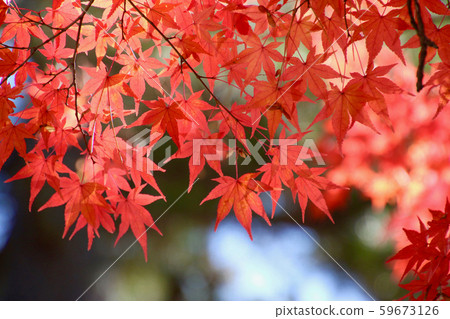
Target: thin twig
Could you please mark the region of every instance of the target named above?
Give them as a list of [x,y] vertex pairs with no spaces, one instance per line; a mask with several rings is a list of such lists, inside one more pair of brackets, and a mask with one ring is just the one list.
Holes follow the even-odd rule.
[[347,18],[347,0],[344,0],[344,19],[347,33],[348,37],[351,37],[349,30]]
[[78,91],[76,79],[76,67],[77,69],[76,62],[77,52],[81,35],[81,31],[84,17],[92,4],[93,4],[94,0],[91,0],[89,4],[83,10],[83,12],[77,20],[79,20],[79,24],[74,49],[74,51],[71,63],[72,71],[72,84],[68,89],[73,86],[74,88],[74,101],[75,115],[77,120],[77,124],[83,137],[83,138],[88,154],[91,155],[91,151],[89,148],[87,139],[85,134],[81,126],[81,121],[78,109]]

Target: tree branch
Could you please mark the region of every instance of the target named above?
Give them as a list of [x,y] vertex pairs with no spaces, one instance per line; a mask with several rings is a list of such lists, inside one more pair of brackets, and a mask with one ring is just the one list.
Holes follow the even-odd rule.
[[[83,131],[81,125],[81,121],[78,109],[78,91],[76,79],[76,62],[77,52],[81,35],[81,31],[84,17],[87,12],[92,4],[96,0],[92,0],[85,9],[82,9],[83,11],[79,18],[79,24],[75,44],[74,51],[71,63],[72,73],[72,83],[68,90],[72,85],[74,88],[74,102],[75,114],[77,122],[77,126],[78,126],[81,134],[82,134],[86,149],[89,155],[91,155],[91,150],[89,149],[88,142],[86,136]],[[93,161],[92,157],[91,158]]]
[[425,33],[423,21],[421,15],[421,10],[420,5],[418,0],[414,0],[415,9],[416,17],[417,21],[415,20],[412,8],[412,0],[407,0],[407,4],[409,16],[410,16],[411,24],[416,31],[420,41],[421,49],[419,55],[419,61],[417,71],[417,80],[416,87],[418,93],[423,87],[423,81],[425,61],[427,53],[427,48],[432,47],[437,49],[438,47],[434,42],[427,37]]

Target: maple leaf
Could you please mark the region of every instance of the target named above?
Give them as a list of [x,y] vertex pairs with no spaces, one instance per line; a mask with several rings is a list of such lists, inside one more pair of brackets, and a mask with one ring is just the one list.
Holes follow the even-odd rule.
[[200,62],[200,58],[199,54],[208,54],[208,52],[203,49],[203,48],[197,40],[197,36],[187,35],[185,33],[181,39],[176,39],[176,41],[174,41],[174,46],[176,46],[181,53],[182,56],[186,59],[187,59],[192,56],[196,61]]
[[46,105],[42,104],[41,100],[37,100],[33,98],[30,99],[35,107],[23,110],[18,114],[13,114],[25,119],[30,119],[26,124],[27,129],[32,132],[40,131],[42,139],[46,149],[48,150],[49,146],[49,138],[55,127],[59,125],[56,112],[46,107]]
[[314,23],[310,21],[311,15],[305,16],[303,11],[302,13],[298,18],[294,18],[292,25],[288,32],[288,36],[286,38],[286,55],[288,59],[291,57],[298,51],[301,43],[309,50],[313,48],[312,41],[311,29],[314,27]]
[[189,163],[189,185],[188,192],[190,192],[197,177],[203,169],[206,163],[221,176],[223,175],[221,167],[221,160],[225,158],[225,154],[227,154],[229,148],[223,141],[224,133],[216,133],[209,135],[198,130],[194,130],[193,133],[186,138],[188,141],[181,145],[180,149],[169,160],[176,158],[190,158]]
[[[62,0],[57,0],[52,2],[52,8],[47,8],[48,14],[45,15],[43,20],[45,24],[53,26],[57,28],[64,28],[78,17],[82,13],[81,8],[79,4],[70,1]],[[84,18],[84,22],[90,22],[91,20],[88,14]],[[76,34],[74,31],[72,38],[76,39]],[[70,29],[69,29],[67,34],[71,34]]]
[[244,127],[252,127],[252,122],[248,115],[239,112],[239,110],[236,104],[233,104],[231,111],[226,112],[221,109],[211,120],[221,120],[219,128],[219,132],[224,136],[228,133],[231,132],[236,139],[249,151],[246,144],[246,135]]
[[15,86],[11,87],[10,83],[4,82],[0,87],[0,125],[6,125],[6,123],[10,121],[9,116],[13,111],[15,107],[13,100],[19,97],[23,97],[20,94],[23,88],[22,86]]
[[327,190],[339,188],[339,187],[324,177],[320,176],[325,170],[324,168],[309,168],[306,164],[302,163],[302,165],[298,165],[295,169],[295,171],[298,176],[295,180],[295,193],[298,197],[302,212],[302,220],[304,223],[305,217],[305,212],[308,201],[308,199],[318,208],[334,223],[333,219],[330,213],[326,202],[321,190]]
[[[134,94],[136,95],[138,102],[140,102],[146,90],[146,83],[150,86],[157,89],[161,88],[160,80],[155,70],[167,66],[157,59],[152,57],[153,49],[151,48],[143,52],[140,49],[136,52],[128,52],[119,56],[117,62],[124,65],[120,72],[122,74],[131,75],[129,85]],[[139,109],[139,103],[136,104],[136,114]],[[135,59],[135,55],[139,55],[139,59]]]
[[194,93],[187,99],[185,97],[178,93],[175,94],[175,99],[178,103],[179,107],[183,112],[187,120],[183,120],[193,127],[197,128],[201,130],[206,133],[209,133],[208,120],[206,119],[204,111],[213,109],[213,107],[205,101],[201,99],[203,91],[199,91]]
[[365,109],[364,108],[367,102],[373,100],[374,98],[361,90],[361,83],[352,83],[354,84],[348,83],[342,91],[338,87],[331,83],[332,88],[328,95],[328,98],[322,110],[317,115],[310,127],[317,122],[332,115],[332,124],[340,149],[341,149],[343,140],[347,132],[356,120],[357,121],[371,128],[376,131]]
[[[208,197],[220,197],[217,225],[233,209],[251,237],[251,218],[254,211],[266,219],[258,194],[266,190],[271,192],[273,215],[283,187],[290,188],[295,203],[298,198],[304,221],[307,205],[312,204],[332,218],[322,193],[337,186],[323,177],[324,169],[307,167],[303,160],[312,158],[306,148],[291,144],[287,150],[271,144],[266,156],[270,161],[260,168],[261,183],[246,175],[234,178],[223,176],[220,160],[206,157],[230,152],[223,142],[232,135],[242,144],[230,150],[251,155],[248,145],[248,137],[264,136],[285,138],[287,131],[298,130],[288,138],[296,140],[303,136],[300,126],[309,114],[297,102],[310,101],[304,94],[308,91],[326,104],[313,123],[331,116],[330,130],[334,130],[341,151],[344,138],[353,142],[347,145],[351,155],[346,169],[367,181],[355,181],[374,202],[386,203],[400,188],[398,168],[394,172],[386,167],[404,167],[411,182],[427,185],[422,189],[437,188],[433,198],[444,192],[447,160],[444,119],[425,124],[421,119],[429,117],[421,104],[437,102],[436,87],[440,96],[438,112],[448,112],[443,108],[449,101],[449,25],[443,22],[448,13],[448,7],[439,0],[411,2],[414,10],[411,17],[404,0],[384,2],[331,0],[301,1],[257,0],[186,1],[56,0],[46,8],[45,2],[35,2],[36,8],[16,8],[11,1],[0,0],[0,158],[0,168],[15,150],[26,163],[11,180],[31,177],[30,208],[44,183],[57,191],[43,207],[65,205],[66,230],[75,225],[73,235],[83,228],[88,232],[88,250],[101,227],[111,232],[116,231],[112,214],[122,222],[119,237],[130,228],[135,235],[152,223],[151,215],[144,209],[150,198],[143,194],[143,182],[152,187],[165,199],[152,171],[166,172],[145,156],[166,132],[179,148],[174,158],[188,158],[190,187],[207,163],[220,176],[218,185]],[[410,286],[418,298],[443,298],[448,280],[447,218],[436,212],[424,233],[429,245],[429,256],[420,255],[411,270],[418,276]],[[404,112],[396,103],[409,97],[399,97],[402,90],[394,82],[406,90],[412,76],[398,75],[390,60],[394,54],[404,62],[403,50],[422,46],[418,35],[410,36],[411,18],[416,19],[422,32],[439,47],[428,49],[425,64],[438,55],[439,59],[427,84],[431,90],[415,97],[413,113]],[[367,149],[354,151],[365,136],[357,127],[352,135],[347,133],[356,120],[374,129],[369,117],[370,109],[387,125],[396,124],[397,134],[388,144],[379,137],[366,140]],[[151,125],[151,141],[143,147],[144,139],[126,143],[121,126],[128,127]],[[428,201],[423,191],[412,196],[410,187],[404,193],[408,200],[397,198],[400,210],[414,197],[415,209],[420,212]],[[420,140],[420,150],[437,148],[425,159],[421,156],[405,159],[418,148],[414,140]],[[395,158],[387,166],[370,161],[370,155],[376,153],[377,158]],[[214,140],[213,144],[193,151],[195,139]],[[395,187],[380,187],[380,180],[389,181],[388,175],[396,176]],[[20,107],[19,93],[32,98],[26,107]],[[395,144],[399,140],[413,141],[406,149]],[[336,78],[342,80],[342,86],[336,87],[327,80]],[[76,167],[78,175],[65,168],[63,162]],[[384,44],[394,53],[380,54]],[[440,147],[425,143],[431,138],[436,140]],[[405,123],[398,120],[402,115],[412,121]],[[148,106],[149,110],[139,115],[140,108]],[[410,38],[402,47],[400,42],[405,36]],[[139,234],[140,243],[146,252],[146,245]],[[412,135],[407,127],[412,125],[416,130]],[[372,172],[373,163],[381,172]],[[422,178],[428,173],[437,178]],[[437,179],[439,186],[428,184]],[[349,48],[352,54],[351,62],[347,54]],[[333,176],[347,174],[341,170]]]
[[90,250],[92,246],[93,240],[95,236],[100,237],[99,234],[98,229],[100,225],[111,234],[115,231],[115,226],[114,221],[111,216],[111,212],[108,211],[98,206],[94,206],[94,210],[96,217],[97,224],[95,227],[87,223],[86,218],[82,215],[80,215],[75,226],[73,231],[69,238],[70,241],[76,233],[80,230],[86,226],[87,233],[88,237],[88,250]]
[[48,143],[50,145],[54,145],[54,149],[57,156],[63,156],[66,152],[69,146],[72,146],[80,150],[82,149],[79,144],[76,136],[77,130],[71,128],[65,125],[66,123],[66,119],[62,119],[59,126],[56,127],[54,132],[49,136]]
[[[439,91],[440,99],[439,104],[434,117],[436,118],[443,109],[449,103],[450,99],[450,63],[442,62],[437,64],[436,72],[432,75],[426,84],[432,87],[439,86]],[[450,53],[449,56],[450,58]]]
[[123,2],[124,4],[124,0],[113,0],[113,3],[109,12],[107,18],[110,18]]
[[[216,21],[215,13],[214,10],[217,9],[213,6],[208,7],[194,1],[192,1],[189,7],[193,12],[192,17],[192,21],[186,19],[177,21],[180,27],[188,33],[194,35],[198,36],[199,39],[208,41],[210,38],[210,31],[217,31],[222,29],[224,27]],[[179,6],[174,11],[182,11],[185,9]]]
[[259,168],[263,175],[261,179],[262,182],[272,187],[271,193],[272,205],[272,218],[273,218],[277,204],[282,192],[282,185],[286,186],[291,190],[294,201],[298,196],[302,212],[302,217],[303,223],[305,218],[305,211],[309,199],[322,211],[333,221],[322,193],[321,190],[327,190],[334,189],[339,187],[330,181],[320,175],[326,170],[322,168],[309,168],[303,161],[312,158],[307,148],[293,144],[271,147],[266,153],[272,157],[272,161]]
[[367,102],[369,106],[388,126],[392,126],[388,113],[386,102],[384,96],[386,94],[398,94],[404,91],[389,79],[382,76],[387,74],[389,71],[395,64],[373,68],[375,66],[370,62],[364,75],[355,72],[351,74],[353,78],[349,81],[348,85],[359,84],[361,85],[361,89],[369,96],[374,97],[374,99]]
[[399,259],[407,259],[408,261],[400,280],[401,282],[407,273],[413,270],[417,277],[407,284],[401,284],[399,285],[410,292],[402,298],[409,297],[416,300],[415,294],[419,300],[435,300],[438,295],[442,294],[444,287],[446,288],[450,279],[449,275],[448,254],[448,230],[450,227],[450,204],[447,198],[445,212],[434,210],[429,210],[432,215],[432,220],[428,222],[427,228],[419,218],[420,226],[420,231],[403,229],[408,239],[411,244],[403,248],[390,258],[387,262]]
[[65,59],[70,58],[73,54],[73,50],[68,48],[66,48],[66,37],[57,37],[53,43],[53,41],[44,45],[42,50],[38,50],[49,60],[50,60],[54,59],[56,62],[65,64],[64,58]]
[[281,62],[283,59],[282,55],[275,49],[283,43],[279,42],[272,42],[266,45],[262,43],[260,39],[254,33],[250,33],[245,40],[248,47],[241,52],[233,59],[224,65],[223,68],[233,64],[237,64],[246,69],[245,84],[249,84],[250,80],[256,78],[259,74],[262,67],[267,75],[274,77],[275,75],[275,66],[273,61]]
[[[183,86],[183,90],[189,89],[190,92],[194,92],[192,86],[190,74],[191,70],[186,63],[180,63],[179,58],[172,54],[170,58],[166,59],[168,67],[166,68],[157,75],[165,77],[170,77],[171,90],[176,91],[181,82]],[[195,59],[190,59],[189,63],[193,69],[194,68],[197,67],[200,62]]]
[[6,16],[6,13],[9,7],[8,6],[3,0],[0,0],[0,24],[3,24],[3,22]]
[[[229,59],[231,50],[238,41],[231,38],[227,38],[224,31],[220,31],[208,38],[205,36],[201,44],[208,54],[202,54],[201,56],[203,69],[207,78],[210,89],[213,90],[216,82],[216,78],[220,71],[220,66],[226,63]],[[229,82],[231,83],[232,74],[231,70],[233,70],[237,73],[244,75],[246,71],[241,68],[232,67],[237,65],[230,65],[230,72],[228,75]],[[235,74],[235,79],[237,84],[242,87],[241,78]]]
[[[345,13],[344,8],[344,3],[346,3],[342,0],[317,0],[311,3],[311,7],[316,16],[323,21],[324,20],[326,19],[325,13],[327,12],[326,7],[329,6],[332,8],[333,12],[335,12],[341,17],[343,17]],[[348,1],[347,4],[350,5],[354,2],[352,1]]]
[[405,23],[398,17],[399,11],[397,10],[392,10],[385,14],[380,14],[376,5],[372,5],[366,10],[361,10],[353,13],[354,16],[364,21],[364,22],[357,26],[355,30],[355,34],[363,32],[366,38],[366,47],[369,54],[369,63],[372,63],[381,50],[383,43],[384,43],[399,57],[404,64],[406,64],[401,48],[398,30]]
[[151,215],[144,207],[163,197],[161,196],[154,196],[141,193],[146,184],[143,184],[131,189],[127,197],[121,195],[112,196],[107,198],[117,205],[115,212],[116,219],[119,215],[121,219],[118,236],[116,240],[116,245],[118,241],[126,232],[130,227],[134,235],[144,251],[145,259],[147,262],[147,231],[151,228],[158,232],[161,236],[162,234],[156,225]]
[[26,147],[25,138],[36,139],[26,128],[24,123],[20,123],[16,125],[14,125],[8,121],[4,127],[0,128],[0,169],[15,148],[21,156],[25,156],[26,152]]
[[[215,227],[216,231],[220,222],[228,215],[233,207],[235,215],[239,222],[246,230],[253,241],[253,238],[251,233],[252,211],[259,215],[270,225],[271,225],[263,206],[262,202],[258,195],[259,192],[272,190],[270,189],[272,188],[260,182],[256,182],[255,179],[260,173],[247,173],[237,179],[227,176],[220,177],[214,180],[219,183],[200,204],[200,205],[207,201],[220,197],[217,210],[217,217]],[[265,185],[264,189],[261,185]]]
[[446,239],[448,230],[450,227],[450,203],[447,198],[446,204],[444,212],[436,210],[429,210],[432,215],[432,219],[427,223],[429,227],[428,234],[433,238],[430,242],[430,246],[436,246],[439,250],[445,254],[447,251],[447,241]]
[[217,16],[221,18],[222,23],[227,29],[225,34],[228,37],[234,33],[236,29],[240,34],[247,35],[251,30],[249,23],[250,20],[253,20],[246,14],[246,10],[250,7],[243,4],[243,1],[236,1],[224,0],[223,2],[227,4],[218,11]]
[[41,28],[32,22],[37,22],[40,20],[38,16],[29,12],[28,12],[21,16],[14,10],[9,10],[9,14],[5,18],[4,22],[5,26],[2,32],[1,39],[0,37],[1,43],[5,43],[9,40],[14,39],[18,47],[28,47],[31,39],[31,35],[35,38],[44,40],[48,38],[47,37]]
[[311,101],[304,96],[306,89],[302,81],[290,81],[281,85],[279,81],[272,77],[268,77],[268,81],[259,81],[255,82],[255,95],[245,107],[258,112],[252,112],[252,123],[254,128],[257,123],[257,119],[261,118],[261,112],[265,115],[268,120],[269,135],[272,139],[281,120],[281,114],[285,115],[288,120],[290,120],[299,132],[300,130],[297,119],[297,109],[296,104],[300,101]]
[[323,25],[323,31],[321,35],[323,48],[327,49],[332,47],[335,42],[340,46],[343,52],[346,60],[347,58],[347,38],[344,31],[346,28],[345,24],[345,20],[342,15],[339,15],[338,11],[334,11],[330,18],[323,17],[321,18]]
[[[70,83],[67,78],[67,74],[63,73],[56,76],[45,75],[39,72],[36,76],[36,80],[33,84],[30,89],[31,92],[36,91],[34,101],[38,101],[32,105],[36,106],[45,107],[50,110],[54,111],[59,114],[63,114],[66,110],[66,107],[74,108],[73,99],[71,99],[71,95],[75,93],[70,88]],[[23,111],[27,113],[27,110]]]
[[[16,49],[11,50],[7,48],[0,48],[0,75],[2,78],[8,75],[11,71],[16,69],[24,60],[24,52]],[[23,74],[25,72],[21,69],[16,72],[16,83],[23,83],[27,76]]]
[[397,259],[410,259],[401,278],[402,279],[416,264],[418,269],[421,266],[422,262],[426,260],[429,254],[428,244],[427,239],[427,235],[425,231],[425,227],[421,220],[420,222],[422,231],[418,232],[413,230],[403,229],[407,237],[411,244],[405,247],[395,254],[394,256],[387,260],[387,262]]
[[180,104],[175,101],[167,105],[163,99],[159,99],[155,101],[144,101],[144,104],[152,110],[146,112],[140,116],[138,120],[133,123],[131,127],[139,125],[152,125],[151,134],[153,134],[157,132],[163,134],[167,131],[167,132],[177,146],[180,147],[181,143],[181,137],[179,133],[179,127],[178,120],[184,119],[189,120],[178,105]]
[[109,111],[112,105],[115,111],[121,119],[123,123],[125,123],[121,93],[126,94],[126,92],[123,87],[124,85],[124,80],[129,79],[131,75],[125,74],[117,74],[111,75],[104,64],[105,63],[101,63],[98,68],[94,68],[82,67],[89,75],[91,77],[87,83],[83,87],[80,93],[83,96],[88,96],[92,95],[91,103],[94,107],[92,113],[97,116],[105,111]]
[[[427,279],[425,274],[418,274],[418,279],[413,280],[409,283],[405,284],[399,284],[400,287],[409,291],[410,292],[400,299],[401,300],[409,296],[411,300],[434,300],[435,294],[432,293],[435,292],[435,289],[431,289],[431,285]],[[430,297],[427,292],[431,292],[432,296]],[[414,296],[417,295],[417,297]]]
[[168,3],[159,0],[155,0],[152,7],[149,7],[149,3],[144,6],[146,12],[146,16],[155,24],[161,24],[165,28],[178,28],[177,24],[169,14],[174,8],[180,5],[180,3]]
[[114,48],[117,48],[117,43],[114,39],[113,35],[105,31],[108,29],[107,23],[99,19],[94,18],[94,29],[92,34],[93,38],[91,39],[85,39],[85,40],[95,44],[95,51],[97,59],[97,66],[99,66],[101,62],[106,55],[107,47],[110,46]]
[[31,177],[30,191],[29,210],[30,211],[35,198],[46,182],[56,191],[59,192],[60,180],[58,172],[69,172],[69,169],[63,164],[61,162],[59,157],[54,155],[45,157],[41,150],[37,149],[34,153],[28,153],[25,158],[27,162],[26,166],[24,167],[12,177],[4,182],[11,182],[20,179]]
[[79,180],[78,176],[73,173],[70,173],[70,178],[66,177],[62,177],[60,180],[60,191],[54,194],[44,205],[40,207],[38,211],[41,211],[47,208],[59,206],[65,204],[65,227],[63,237],[64,237],[71,226],[76,221],[80,214],[86,219],[87,223],[96,228],[97,222],[97,215],[95,209],[97,207],[102,208],[107,210],[111,210],[110,206],[101,194],[107,189],[105,186],[94,182],[88,182],[84,183]]
[[306,61],[304,62],[297,58],[293,58],[289,61],[292,65],[283,73],[282,78],[284,80],[293,80],[295,81],[302,80],[299,90],[305,93],[307,88],[317,97],[320,99],[327,99],[328,91],[324,79],[338,78],[342,76],[332,68],[324,63],[329,58],[330,54],[315,54],[316,47],[313,47],[309,52]]
[[280,167],[271,163],[267,163],[258,169],[263,172],[261,179],[261,183],[262,181],[274,189],[270,191],[270,195],[272,202],[272,218],[274,217],[277,205],[280,198],[283,190],[282,186],[285,184],[293,185],[292,181],[293,179],[293,175],[291,170],[282,170],[278,168]]

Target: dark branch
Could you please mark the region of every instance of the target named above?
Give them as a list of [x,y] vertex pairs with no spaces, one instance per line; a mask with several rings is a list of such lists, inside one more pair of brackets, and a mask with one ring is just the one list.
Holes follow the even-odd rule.
[[[71,63],[72,73],[72,82],[71,87],[74,86],[74,102],[75,114],[77,122],[77,125],[83,138],[88,154],[91,155],[91,151],[89,148],[87,139],[85,134],[82,129],[81,125],[81,121],[78,109],[78,95],[79,95],[77,86],[76,77],[76,67],[77,69],[76,62],[77,52],[81,35],[81,31],[84,17],[87,12],[94,1],[95,0],[91,0],[89,4],[84,8],[82,13],[79,18],[79,22],[73,55]],[[91,158],[93,161],[92,157]]]
[[432,47],[437,49],[438,47],[434,42],[427,37],[425,33],[424,26],[421,14],[421,9],[418,0],[414,0],[416,19],[414,16],[412,8],[412,0],[407,0],[407,4],[409,16],[410,16],[411,24],[416,31],[420,41],[421,49],[419,55],[419,61],[417,71],[417,81],[416,86],[418,93],[423,87],[423,81],[425,62],[427,54],[428,47]]

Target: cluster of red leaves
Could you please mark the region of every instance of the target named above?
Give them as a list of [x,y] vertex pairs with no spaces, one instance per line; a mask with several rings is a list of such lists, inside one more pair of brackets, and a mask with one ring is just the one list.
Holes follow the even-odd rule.
[[403,260],[407,260],[407,264],[403,274],[401,280],[411,271],[414,275],[414,279],[406,284],[399,285],[410,292],[404,298],[408,297],[413,300],[450,300],[450,236],[449,232],[450,222],[450,204],[447,199],[445,212],[434,210],[429,210],[432,215],[432,220],[427,223],[427,228],[419,218],[420,226],[420,231],[403,229],[410,243],[411,244],[403,248],[396,254],[388,260],[388,262],[398,259]]
[[[20,8],[12,1],[0,0],[1,45],[0,50],[0,169],[14,151],[25,160],[25,167],[9,180],[31,177],[30,211],[34,200],[46,182],[56,192],[41,208],[65,205],[65,235],[74,224],[73,234],[86,226],[90,246],[100,227],[112,233],[120,219],[118,239],[130,228],[147,254],[146,226],[159,232],[146,206],[158,199],[165,199],[152,172],[163,170],[145,156],[166,133],[179,149],[172,158],[189,158],[189,190],[207,162],[219,176],[216,180],[219,184],[204,200],[220,197],[216,226],[233,209],[238,220],[251,235],[252,210],[269,222],[259,197],[260,192],[270,191],[274,209],[284,185],[291,189],[294,200],[298,198],[304,215],[308,199],[331,218],[321,191],[337,187],[321,175],[325,169],[308,167],[298,155],[304,153],[300,146],[289,147],[281,160],[282,148],[272,144],[271,139],[278,136],[301,140],[304,135],[300,128],[298,103],[302,101],[322,101],[326,104],[311,124],[331,116],[335,135],[341,149],[345,136],[356,121],[374,129],[369,114],[375,114],[383,123],[391,124],[384,94],[399,94],[402,90],[386,77],[393,65],[377,63],[379,52],[390,50],[405,63],[399,37],[411,29],[406,1],[392,0],[386,3],[358,0],[311,1],[263,0],[251,3],[245,1],[112,0],[54,0],[52,6],[38,11]],[[220,161],[203,159],[212,149],[201,150],[199,166],[193,162],[192,142],[199,138],[212,140],[234,138],[242,144],[226,151],[252,155],[246,143],[247,138],[263,138],[268,162],[256,171],[232,177],[223,174]],[[439,86],[442,104],[448,99],[448,26],[434,25],[431,13],[443,18],[449,13],[440,1],[420,1],[426,31],[439,48],[429,54],[441,57],[436,72],[426,85]],[[149,143],[130,155],[126,137],[147,126],[151,127]],[[348,50],[359,63],[360,71],[334,64],[332,60],[349,62]],[[69,148],[79,150],[79,165],[70,165],[66,153]],[[32,101],[23,109],[18,106],[21,94],[27,94]],[[220,98],[224,89],[237,92],[233,99]],[[407,47],[418,47],[422,43],[411,38]],[[203,92],[209,98],[208,102],[201,99]],[[369,57],[363,62],[359,55]],[[159,195],[147,195],[148,190]]]

